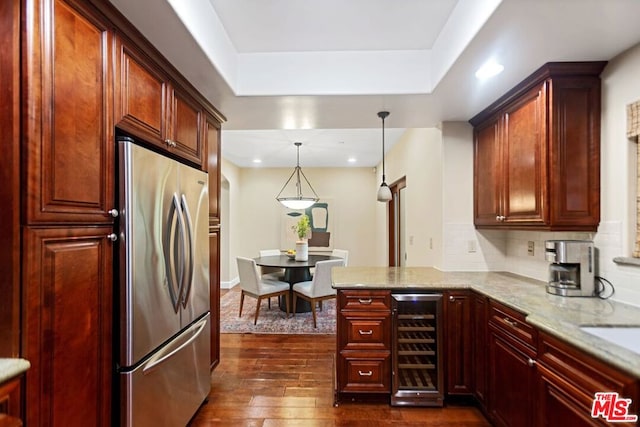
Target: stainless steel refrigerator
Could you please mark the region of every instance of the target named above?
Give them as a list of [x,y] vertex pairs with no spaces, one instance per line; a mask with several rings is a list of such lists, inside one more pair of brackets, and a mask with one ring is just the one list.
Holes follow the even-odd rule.
[[119,213],[119,286],[120,346],[119,363],[121,425],[139,427],[184,426],[197,410],[210,391],[210,327],[207,174],[138,145],[130,137],[118,137]]

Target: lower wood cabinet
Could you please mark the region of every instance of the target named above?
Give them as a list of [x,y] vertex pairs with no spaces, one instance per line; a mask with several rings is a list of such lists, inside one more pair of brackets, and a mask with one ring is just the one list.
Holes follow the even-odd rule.
[[[547,334],[540,334],[537,364],[536,426],[556,426],[560,427],[573,426],[580,427],[610,425],[602,418],[595,419],[591,417],[591,411],[595,392],[617,392],[621,398],[631,399],[632,403],[628,414],[638,414],[638,405],[640,397],[640,381],[622,372]],[[638,426],[634,423],[616,423],[616,425]]]
[[19,426],[22,415],[22,408],[21,389],[22,375],[0,384],[0,426],[5,426],[4,421],[2,417],[4,416],[6,420],[6,425],[10,426],[13,425]]
[[337,379],[336,402],[346,398],[355,398],[356,394],[365,395],[371,395],[380,394],[388,396],[391,390],[391,296],[389,291],[365,291],[343,290],[338,292],[337,299],[338,308],[337,329],[337,362],[336,371]]
[[472,345],[473,363],[473,392],[480,406],[485,412],[488,404],[488,377],[487,373],[488,363],[488,298],[485,296],[474,292],[473,307],[473,341]]
[[535,386],[535,377],[536,335],[535,330],[525,323],[525,316],[520,313],[494,301],[490,301],[489,310],[489,391],[490,395],[489,408],[489,415],[496,426],[513,427],[527,427],[533,425]]
[[474,312],[473,297],[471,291],[463,290],[444,292],[443,308],[445,332],[444,337],[445,345],[444,349],[445,363],[446,393],[450,395],[471,395],[473,391],[473,354],[472,350],[473,344],[472,338],[474,330],[473,316]]
[[23,298],[23,357],[32,364],[26,376],[26,426],[111,426],[112,362],[112,332],[113,318],[112,295],[113,243],[106,237],[113,231],[111,226],[69,228],[26,228],[24,233],[25,255]]

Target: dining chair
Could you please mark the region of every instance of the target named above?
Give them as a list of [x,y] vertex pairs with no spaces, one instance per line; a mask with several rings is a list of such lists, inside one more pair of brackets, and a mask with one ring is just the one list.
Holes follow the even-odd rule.
[[241,317],[243,308],[244,299],[246,295],[250,296],[257,299],[256,309],[254,321],[254,325],[257,324],[261,301],[265,298],[284,296],[286,304],[286,316],[289,317],[290,308],[289,303],[290,285],[286,282],[275,280],[262,279],[255,261],[251,258],[237,257],[237,261],[241,292],[241,297],[239,313],[239,317]]
[[317,328],[316,303],[319,303],[320,310],[322,310],[322,301],[334,298],[336,298],[336,290],[331,287],[331,268],[344,265],[344,259],[339,260],[334,260],[318,261],[315,266],[315,273],[311,281],[298,282],[293,285],[293,316],[295,316],[297,302],[297,298],[301,298],[309,302],[312,310],[313,322],[314,328]]
[[[260,266],[262,278],[268,280],[273,280],[284,281],[284,269],[276,267]],[[259,257],[272,256],[280,256],[282,252],[278,249],[268,249],[264,250],[259,250]]]
[[344,266],[348,266],[348,261],[349,251],[347,250],[338,249],[334,249],[331,254],[331,256],[336,257],[343,258],[344,260]]

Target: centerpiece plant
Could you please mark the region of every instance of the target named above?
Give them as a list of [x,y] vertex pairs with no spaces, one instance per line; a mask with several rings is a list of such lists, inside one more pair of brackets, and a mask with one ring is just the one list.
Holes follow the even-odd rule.
[[311,224],[308,215],[304,214],[299,218],[297,223],[291,228],[298,237],[296,244],[295,260],[300,261],[308,261],[308,244],[307,239],[309,239],[311,235]]

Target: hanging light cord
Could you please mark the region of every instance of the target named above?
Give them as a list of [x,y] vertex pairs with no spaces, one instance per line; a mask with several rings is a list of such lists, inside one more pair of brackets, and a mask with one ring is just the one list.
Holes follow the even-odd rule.
[[383,167],[382,176],[382,183],[384,184],[386,180],[385,173],[385,119],[389,114],[390,113],[386,111],[382,111],[378,113],[378,115],[382,120],[382,169]]
[[277,198],[279,198],[281,194],[287,186],[295,174],[296,176],[296,195],[298,199],[302,197],[300,174],[302,176],[310,188],[314,195],[316,199],[318,198],[317,194],[311,184],[307,178],[299,165],[299,149],[302,144],[301,142],[295,142],[294,144],[297,148],[297,159],[296,166],[294,170],[278,194]]

